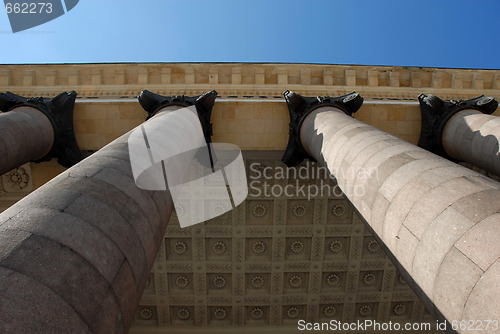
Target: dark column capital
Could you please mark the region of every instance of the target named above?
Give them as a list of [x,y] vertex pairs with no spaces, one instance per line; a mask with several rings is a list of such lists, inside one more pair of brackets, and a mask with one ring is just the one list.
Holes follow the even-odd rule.
[[305,150],[302,145],[300,137],[300,129],[305,118],[314,110],[323,107],[334,107],[339,109],[350,116],[360,108],[364,100],[358,93],[354,92],[338,97],[321,96],[315,97],[304,97],[296,93],[287,90],[283,94],[286,100],[288,106],[290,119],[289,128],[289,140],[282,160],[287,166],[292,167],[297,165],[305,159],[316,161]]
[[196,106],[197,113],[203,129],[205,139],[207,143],[211,143],[211,137],[213,133],[211,121],[211,117],[212,109],[218,93],[214,90],[201,95],[191,97],[182,95],[174,96],[164,96],[153,93],[147,90],[141,92],[138,98],[139,102],[143,108],[148,114],[146,120],[151,118],[162,109],[166,107],[173,106],[187,107],[192,105]]
[[54,133],[54,143],[49,153],[44,157],[34,162],[48,161],[53,158],[57,158],[59,164],[68,168],[81,161],[83,157],[77,144],[74,132],[73,123],[74,106],[77,94],[75,91],[61,93],[53,98],[35,97],[31,98],[27,98],[8,92],[4,93],[0,93],[0,110],[4,112],[8,112],[18,107],[26,106],[35,108],[44,114],[50,121],[52,125]]
[[451,160],[455,160],[447,154],[443,146],[442,137],[444,129],[449,119],[458,112],[467,109],[474,109],[486,114],[492,114],[498,106],[498,102],[492,97],[487,97],[483,95],[467,100],[441,100],[438,96],[421,94],[418,97],[422,119],[422,126],[418,146],[419,146],[431,152]]

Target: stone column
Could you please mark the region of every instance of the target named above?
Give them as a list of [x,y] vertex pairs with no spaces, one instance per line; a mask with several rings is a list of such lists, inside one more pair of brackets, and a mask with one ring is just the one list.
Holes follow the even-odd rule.
[[40,111],[32,107],[23,106],[6,113],[0,113],[0,175],[5,173],[27,162],[40,159],[49,153],[54,143],[54,132],[51,124],[48,118]]
[[[301,148],[307,154],[329,169],[336,178],[339,186],[370,228],[382,242],[389,254],[409,277],[409,282],[427,305],[428,309],[439,319],[445,318],[450,322],[463,320],[500,319],[500,309],[497,304],[500,299],[500,228],[498,222],[500,218],[500,184],[488,178],[357,120],[349,116],[354,110],[342,102],[349,99],[349,95],[325,106],[310,98],[305,98],[287,91],[285,95],[289,106],[291,116],[300,115],[299,128],[291,128],[292,136],[299,136]],[[491,327],[484,332],[492,333],[498,330]]]
[[25,98],[8,92],[0,94],[0,110],[4,111],[0,115],[0,175],[27,162],[32,161],[50,160],[52,158],[57,158],[59,163],[66,167],[70,167],[82,159],[73,131],[73,109],[76,97],[76,92],[62,93],[53,99],[43,98]]
[[481,96],[467,101],[459,100],[444,101],[435,96],[421,94],[419,98],[422,116],[422,128],[419,146],[451,160],[467,162],[500,176],[500,118],[488,115],[496,110],[498,102],[491,97]]
[[[132,173],[127,142],[129,132],[52,180],[0,214],[0,333],[124,333],[128,331],[163,238],[173,207],[169,191],[144,191],[136,186]],[[194,104],[200,114],[210,113],[216,94],[212,92],[196,98],[177,97],[175,106]],[[150,112],[160,115],[169,103],[160,103],[156,105],[150,104]],[[140,99],[142,104],[147,98]],[[154,116],[149,122],[155,122]]]

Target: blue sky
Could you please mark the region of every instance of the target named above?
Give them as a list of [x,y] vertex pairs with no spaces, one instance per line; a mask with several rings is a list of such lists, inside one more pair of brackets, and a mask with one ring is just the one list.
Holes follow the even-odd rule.
[[500,11],[500,0],[357,0],[311,0],[307,1],[257,0],[252,1],[230,0],[80,0],[79,4],[68,13],[50,22],[23,32],[12,34],[5,11],[0,10],[0,39],[3,49],[0,55],[0,63],[75,63],[120,62],[283,62],[444,67],[500,69],[500,26],[498,18]]

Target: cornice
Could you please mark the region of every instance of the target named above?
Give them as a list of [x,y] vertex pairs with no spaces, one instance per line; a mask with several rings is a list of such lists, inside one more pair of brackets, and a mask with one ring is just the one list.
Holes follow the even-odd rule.
[[406,67],[344,65],[290,64],[225,64],[203,63],[172,63],[156,64],[72,64],[50,65],[0,65],[0,91],[9,91],[26,96],[54,96],[64,90],[74,90],[78,92],[79,97],[114,97],[112,98],[138,96],[142,90],[147,89],[162,95],[198,95],[213,89],[217,90],[221,97],[281,97],[284,90],[288,89],[305,96],[327,95],[332,96],[344,95],[355,90],[368,99],[391,99],[416,101],[419,94],[434,94],[446,99],[468,99],[483,94],[500,99],[500,70],[453,69]]

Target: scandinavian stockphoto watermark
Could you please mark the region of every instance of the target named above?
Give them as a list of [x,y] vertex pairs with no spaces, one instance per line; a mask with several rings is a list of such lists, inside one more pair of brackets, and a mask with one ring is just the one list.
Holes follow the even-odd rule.
[[454,320],[450,322],[436,320],[435,323],[429,322],[408,322],[404,323],[389,321],[385,322],[381,322],[372,319],[360,320],[353,322],[344,322],[333,319],[327,322],[307,322],[304,320],[299,320],[296,328],[300,331],[321,331],[362,332],[368,331],[387,332],[399,332],[406,333],[415,331],[422,332],[446,331],[450,329],[455,332],[460,330],[463,331],[467,330],[473,332],[496,332],[499,328],[499,320]]
[[297,329],[300,331],[329,331],[354,332],[375,331],[379,332],[396,331],[400,331],[403,333],[407,333],[413,331],[417,331],[446,330],[446,323],[438,321],[434,324],[430,322],[421,322],[423,323],[414,322],[402,323],[389,321],[385,322],[381,322],[369,319],[363,320],[358,320],[354,322],[344,322],[333,319],[327,322],[307,322],[303,320],[298,320]]
[[172,197],[181,228],[206,221],[221,215],[231,210],[245,200],[248,194],[248,189],[245,169],[241,151],[236,145],[224,143],[206,143],[195,106],[179,109],[155,117],[153,121],[149,121],[132,131],[128,139],[128,145],[132,170],[135,182],[139,188],[147,190],[169,190]]
[[[272,197],[301,198],[309,200],[318,197],[341,197],[346,193],[360,197],[365,194],[364,180],[371,178],[378,178],[378,168],[356,168],[350,167],[346,169],[331,170],[314,162],[308,161],[300,167],[272,166],[268,166],[264,165],[259,162],[254,162],[249,165],[249,197]],[[344,192],[337,183],[335,175],[343,179],[356,180],[356,182],[346,183],[343,186]]]
[[13,33],[32,28],[45,23],[61,16],[73,9],[78,4],[79,0],[4,0],[5,8]]

